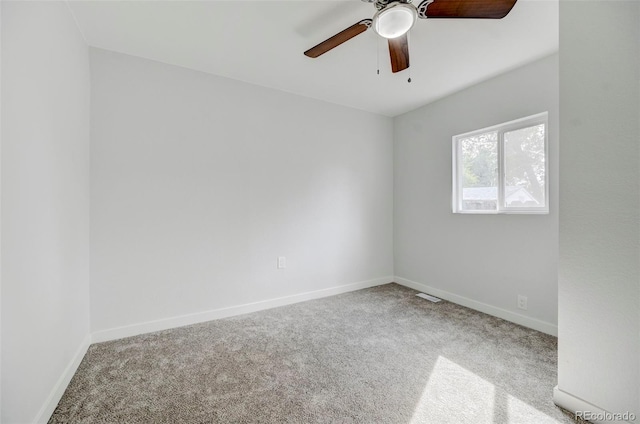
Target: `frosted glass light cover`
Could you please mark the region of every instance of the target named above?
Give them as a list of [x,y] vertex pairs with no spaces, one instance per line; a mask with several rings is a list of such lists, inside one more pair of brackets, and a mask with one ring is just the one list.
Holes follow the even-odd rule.
[[417,17],[417,13],[415,7],[410,4],[400,3],[396,3],[376,13],[373,19],[373,26],[375,31],[381,36],[385,38],[394,38],[404,35],[414,24]]

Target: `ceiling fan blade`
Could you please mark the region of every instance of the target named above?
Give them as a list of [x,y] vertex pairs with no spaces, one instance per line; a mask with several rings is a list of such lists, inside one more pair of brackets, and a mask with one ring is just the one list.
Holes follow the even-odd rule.
[[365,31],[372,25],[372,19],[364,19],[324,41],[304,52],[304,55],[313,58],[315,58],[323,54],[354,37]]
[[465,18],[488,19],[500,19],[504,17],[511,11],[517,0],[423,0],[418,7],[418,18]]
[[408,68],[409,66],[409,59],[408,38],[406,33],[398,38],[388,39],[389,50],[391,62],[392,72],[396,73]]

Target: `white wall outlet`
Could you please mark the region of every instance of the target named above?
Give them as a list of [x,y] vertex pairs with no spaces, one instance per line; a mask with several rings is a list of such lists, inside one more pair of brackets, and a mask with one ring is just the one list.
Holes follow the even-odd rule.
[[286,257],[282,256],[281,256],[277,258],[277,267],[278,269],[282,269],[286,268]]
[[518,295],[517,300],[517,306],[518,308],[523,310],[527,310],[528,304],[527,306],[528,301],[527,297],[522,295]]

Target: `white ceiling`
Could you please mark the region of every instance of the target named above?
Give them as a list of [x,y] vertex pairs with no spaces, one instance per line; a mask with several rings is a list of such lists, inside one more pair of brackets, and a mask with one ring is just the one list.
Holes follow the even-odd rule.
[[[304,51],[358,21],[374,16],[374,5],[357,0],[336,1],[72,1],[70,6],[87,41],[92,46],[142,57],[389,116],[403,113],[469,86],[557,51],[558,47],[558,0],[519,0],[508,16],[501,20],[449,19],[419,20],[409,34],[411,68],[397,74],[391,73],[386,42],[370,30],[316,59],[303,56]],[[379,51],[380,75],[376,73]]]

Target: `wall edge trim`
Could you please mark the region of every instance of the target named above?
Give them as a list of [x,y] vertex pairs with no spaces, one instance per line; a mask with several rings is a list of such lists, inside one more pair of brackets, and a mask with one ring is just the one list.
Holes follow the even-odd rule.
[[97,343],[159,331],[240,315],[311,300],[386,284],[393,282],[393,276],[386,276],[369,280],[336,286],[328,288],[260,301],[177,316],[108,329],[92,332],[92,342]]
[[49,419],[55,410],[67,387],[77,370],[88,349],[91,344],[91,335],[87,334],[76,351],[72,358],[52,389],[49,395],[37,414],[34,420],[34,423],[47,423]]
[[[574,414],[574,417],[577,411],[588,411],[594,414],[606,416],[606,415],[611,413],[582,399],[562,390],[557,386],[555,386],[553,392],[553,400],[556,405]],[[600,423],[609,423],[612,421],[604,420],[592,419],[588,421],[595,424]],[[628,421],[616,421],[618,422],[631,423]]]
[[427,293],[451,302],[482,312],[535,330],[557,337],[558,331],[557,325],[526,316],[462,296],[443,290],[434,288],[422,283],[417,282],[396,276],[394,281],[398,284],[420,291]]

